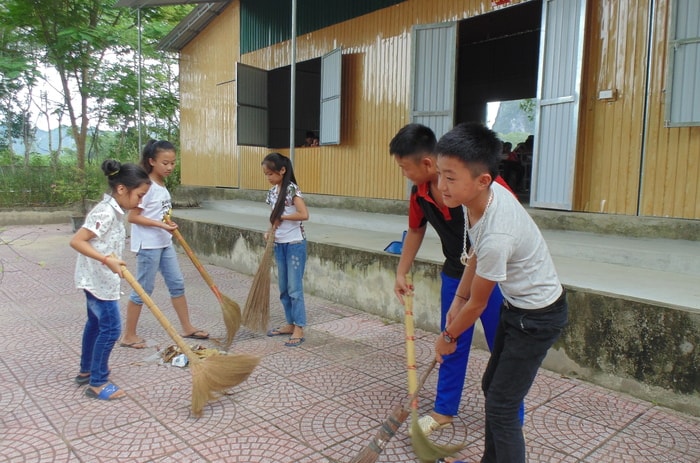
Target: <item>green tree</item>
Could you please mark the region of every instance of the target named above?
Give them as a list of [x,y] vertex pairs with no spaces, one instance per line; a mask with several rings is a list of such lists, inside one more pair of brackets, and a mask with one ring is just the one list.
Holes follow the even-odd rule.
[[[133,10],[113,7],[112,3],[100,0],[4,0],[3,31],[14,31],[18,42],[38,51],[38,58],[41,63],[57,72],[63,99],[62,104],[65,109],[76,146],[77,169],[84,171],[88,154],[96,154],[91,149],[100,148],[97,139],[100,133],[99,125],[105,123],[111,127],[118,127],[126,133],[136,125],[136,105],[138,70],[135,65],[138,34],[136,26],[136,15]],[[164,56],[155,49],[156,42],[191,10],[192,5],[143,10],[143,51],[149,65],[141,84],[149,95],[146,110],[158,129],[163,124],[167,131],[176,118],[177,102],[176,89],[165,80],[174,76],[157,71],[171,67],[163,64]]]

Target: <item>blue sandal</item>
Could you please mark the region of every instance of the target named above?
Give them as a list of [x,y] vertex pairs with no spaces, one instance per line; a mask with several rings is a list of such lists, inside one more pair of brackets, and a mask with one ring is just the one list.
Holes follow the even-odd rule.
[[97,393],[90,387],[86,388],[85,393],[87,397],[96,399],[101,400],[115,400],[120,399],[124,397],[124,395],[117,397],[113,396],[121,389],[112,383],[108,383],[99,391],[101,392]]

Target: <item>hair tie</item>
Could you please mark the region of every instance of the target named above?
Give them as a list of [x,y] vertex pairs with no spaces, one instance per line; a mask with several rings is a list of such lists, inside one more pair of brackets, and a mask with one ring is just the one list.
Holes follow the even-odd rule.
[[112,177],[118,174],[120,171],[118,168],[117,170],[113,172],[108,174],[109,177]]

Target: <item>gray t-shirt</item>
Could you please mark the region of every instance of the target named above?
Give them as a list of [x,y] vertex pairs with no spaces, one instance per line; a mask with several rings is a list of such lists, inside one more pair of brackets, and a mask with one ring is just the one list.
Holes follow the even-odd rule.
[[[475,247],[477,262],[476,274],[485,279],[497,282],[506,300],[514,306],[524,309],[537,309],[546,307],[556,301],[561,294],[562,288],[553,262],[545,241],[537,225],[511,192],[494,182],[490,188],[494,195],[493,201],[485,215],[468,230],[470,239]],[[480,234],[479,227],[486,227]]]

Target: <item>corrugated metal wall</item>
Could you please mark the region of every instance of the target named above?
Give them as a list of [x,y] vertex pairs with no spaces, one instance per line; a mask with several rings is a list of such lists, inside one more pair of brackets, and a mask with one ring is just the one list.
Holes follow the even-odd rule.
[[[577,166],[576,197],[575,205],[578,210],[636,215],[641,163],[644,101],[649,17],[649,0],[601,0],[590,3],[587,48],[587,64],[584,70],[581,137]],[[612,90],[616,96],[611,99],[599,99],[599,91]]]
[[[297,61],[303,61],[319,57],[337,47],[343,47],[341,144],[336,146],[324,146],[313,148],[296,148],[295,153],[295,172],[303,192],[373,198],[402,199],[406,197],[405,181],[388,152],[388,144],[398,129],[410,121],[409,104],[411,60],[411,29],[414,24],[429,24],[462,19],[492,10],[491,0],[442,0],[438,2],[408,0],[402,3],[297,38]],[[268,151],[263,148],[239,147],[242,164],[241,188],[266,189],[268,186],[261,172],[260,162]],[[285,43],[242,55],[242,62],[259,68],[272,69],[289,64],[289,45]]]
[[[287,0],[241,0],[241,50],[243,54],[291,39],[291,2]],[[405,1],[404,0],[297,0],[297,35],[302,35]]]
[[[651,0],[589,0],[580,132],[576,166],[574,210],[700,219],[700,127],[665,128],[665,86],[668,47],[667,36],[670,0],[655,0],[655,9],[651,11]],[[488,0],[408,0],[400,4],[298,38],[297,60],[303,61],[319,57],[337,47],[343,47],[342,108],[341,145],[296,149],[295,169],[303,190],[311,193],[393,199],[405,198],[405,182],[388,153],[387,144],[396,131],[409,121],[411,26],[458,20],[491,11],[492,2]],[[181,52],[182,158],[183,184],[268,189],[259,164],[268,149],[235,146],[235,90],[231,81],[238,56],[238,2],[234,2]],[[241,62],[267,70],[289,65],[289,48],[286,42],[242,56]],[[599,99],[599,90],[615,89],[614,99]],[[645,94],[649,95],[646,123],[644,119]],[[647,53],[647,43],[651,43],[651,54]],[[645,86],[648,71],[650,87]]]
[[700,127],[664,127],[666,74],[668,44],[667,42],[671,1],[656,1],[657,8],[653,13],[652,58],[650,62],[649,116],[644,154],[640,211],[641,215],[677,217],[700,219]]
[[238,187],[239,174],[236,142],[235,103],[235,64],[237,60],[238,26],[238,9],[234,7],[227,9],[218,17],[194,40],[180,52],[181,141],[181,179],[183,184],[192,185]]
[[[598,0],[590,2],[583,98],[581,134],[576,169],[574,210],[635,215],[688,218],[700,218],[700,127],[664,127],[666,74],[670,1],[657,0],[653,11],[649,0]],[[615,97],[600,99],[600,91],[613,90]],[[648,93],[648,121],[644,119],[645,97]],[[651,33],[651,57],[648,51]]]

